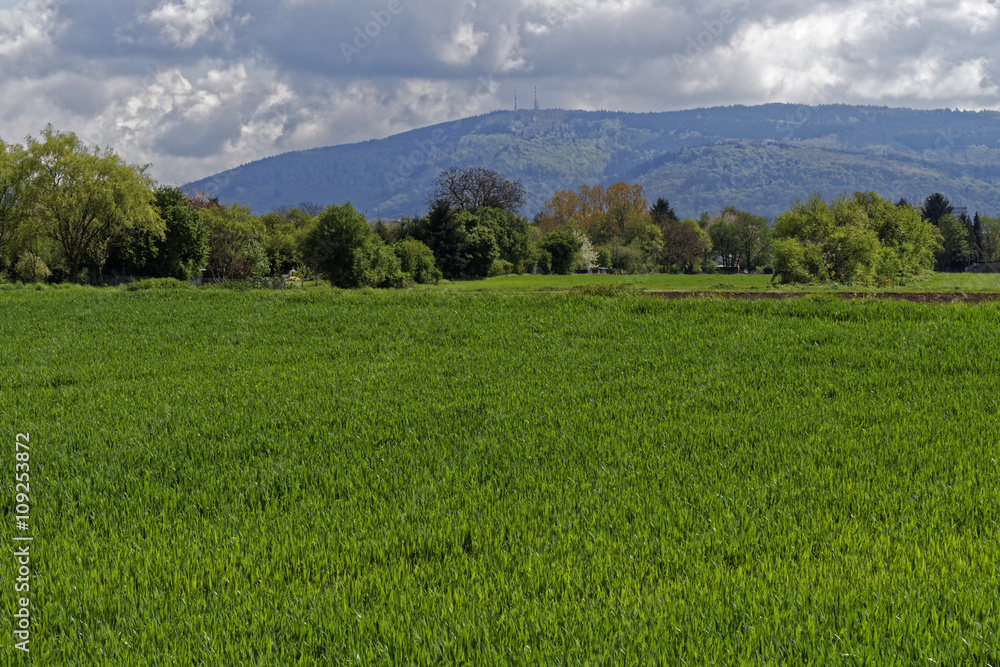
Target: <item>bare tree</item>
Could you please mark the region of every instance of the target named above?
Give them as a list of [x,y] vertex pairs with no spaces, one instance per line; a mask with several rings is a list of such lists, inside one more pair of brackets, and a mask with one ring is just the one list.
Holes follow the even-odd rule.
[[526,199],[526,191],[519,181],[508,179],[495,170],[481,167],[472,167],[461,169],[456,167],[440,173],[435,183],[435,189],[430,201],[444,200],[454,208],[474,212],[480,208],[487,207],[501,209],[516,213],[524,206]]

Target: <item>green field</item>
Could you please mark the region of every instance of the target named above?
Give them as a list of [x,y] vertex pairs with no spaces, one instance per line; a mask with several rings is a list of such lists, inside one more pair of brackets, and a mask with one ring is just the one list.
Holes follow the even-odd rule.
[[1000,274],[934,273],[911,285],[888,288],[861,288],[834,284],[818,285],[785,285],[771,284],[771,276],[767,275],[679,274],[535,276],[528,275],[506,276],[471,281],[447,282],[437,286],[420,288],[428,291],[495,293],[545,292],[564,291],[591,285],[629,285],[642,290],[745,291],[771,290],[775,291],[824,293],[842,291],[850,292],[865,291],[894,292],[963,292],[1000,291]]
[[[31,433],[31,661],[37,665],[544,664],[832,665],[998,664],[1000,470],[996,445],[1000,431],[1000,305],[931,306],[882,301],[843,302],[821,295],[781,302],[675,301],[576,294],[446,293],[440,292],[0,290],[0,431],[6,439],[2,506],[3,582],[14,581],[14,435]],[[28,664],[6,634],[0,664]],[[12,583],[0,595],[5,615],[18,607]]]

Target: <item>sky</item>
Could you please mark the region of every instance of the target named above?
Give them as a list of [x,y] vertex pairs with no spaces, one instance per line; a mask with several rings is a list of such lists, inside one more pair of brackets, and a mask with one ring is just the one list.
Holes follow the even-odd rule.
[[261,158],[289,151],[361,141],[501,109],[531,106],[536,88],[541,108],[649,112],[735,104],[866,104],[919,108],[1000,109],[1000,7],[997,0],[828,0],[707,0],[363,0],[0,0],[0,140],[20,143],[51,125],[97,146],[109,146],[131,163],[150,165],[150,173],[162,184],[179,185]]

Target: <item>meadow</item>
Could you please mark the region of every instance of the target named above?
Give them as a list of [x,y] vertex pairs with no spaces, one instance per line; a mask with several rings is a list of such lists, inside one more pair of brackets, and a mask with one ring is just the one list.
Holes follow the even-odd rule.
[[803,285],[786,285],[772,284],[770,275],[754,274],[700,274],[580,275],[550,276],[516,275],[502,276],[480,280],[445,282],[437,286],[426,286],[418,289],[435,292],[460,293],[472,292],[492,293],[559,292],[590,286],[628,285],[640,290],[679,290],[712,292],[761,291],[820,293],[845,292],[987,292],[1000,290],[1000,274],[952,273],[932,273],[909,285],[884,288],[865,288],[835,284]]
[[[644,297],[478,290],[460,294],[439,291],[0,290],[0,432],[6,440],[0,540],[8,551],[0,570],[14,573],[14,434],[31,433],[33,664],[265,665],[320,664],[804,664],[827,665],[999,664],[1000,584],[997,549],[1000,490],[997,439],[1000,429],[1000,305],[923,305],[875,300],[843,302],[823,294],[781,302],[721,300],[659,301]],[[6,640],[0,647],[2,664],[26,663]],[[2,587],[0,603],[6,613],[17,605],[12,584]]]

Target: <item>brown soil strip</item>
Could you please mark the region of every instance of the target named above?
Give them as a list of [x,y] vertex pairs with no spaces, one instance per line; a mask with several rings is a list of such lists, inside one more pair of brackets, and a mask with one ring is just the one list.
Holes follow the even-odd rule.
[[1000,300],[1000,293],[946,293],[934,292],[930,293],[908,292],[733,292],[661,291],[647,291],[648,296],[662,299],[707,298],[721,298],[751,300],[781,300],[806,297],[817,294],[827,294],[846,300],[885,299],[903,300],[918,303],[977,303]]

